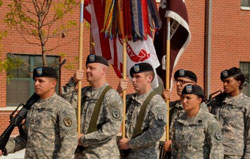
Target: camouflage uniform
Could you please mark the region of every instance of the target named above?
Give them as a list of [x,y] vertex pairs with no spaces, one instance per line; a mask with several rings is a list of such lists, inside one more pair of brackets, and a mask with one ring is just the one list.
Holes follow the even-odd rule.
[[[101,88],[95,89],[91,87],[86,87],[82,88],[82,99],[81,124],[81,132],[85,135],[81,139],[81,143],[83,144],[84,150],[80,153],[75,154],[75,158],[84,159],[119,159],[120,155],[116,140],[116,136],[120,128],[122,119],[122,101],[120,96],[114,89],[110,89],[105,95],[102,103],[100,113],[98,118],[97,123],[98,130],[91,133],[87,134],[91,117],[96,103],[103,91],[108,85],[106,82]],[[63,89],[63,96],[72,103],[76,103],[76,93],[74,92],[75,86],[72,78],[67,85]]]
[[218,119],[220,124],[221,124],[223,136],[224,136],[223,143],[225,150],[225,158],[239,158],[249,159],[250,157],[250,128],[249,130],[250,122],[250,98],[245,95],[241,93],[241,94],[235,97],[228,98],[228,97],[225,98],[221,105],[216,106],[212,108],[212,112],[214,112]]
[[[173,125],[175,120],[185,112],[185,111],[182,104],[180,100],[175,100],[177,101],[170,102],[170,122],[169,120],[170,124],[170,139],[172,138],[173,132]],[[200,108],[203,110],[208,112],[208,110],[207,105],[203,102],[202,104],[201,102]]]
[[28,111],[25,123],[25,132],[26,136],[19,136],[15,138],[10,139],[6,147],[8,153],[12,153],[20,150],[26,147],[25,158],[28,159],[59,159],[72,158],[77,145],[77,134],[76,117],[75,112],[71,105],[64,99],[56,94],[46,99],[40,99],[37,103],[33,104],[30,110]]
[[162,136],[164,132],[164,128],[166,123],[166,106],[165,102],[161,96],[159,95],[155,95],[150,101],[146,107],[146,114],[143,121],[142,128],[143,132],[134,138],[132,138],[133,133],[134,133],[136,122],[136,120],[144,101],[147,97],[151,91],[149,93],[142,95],[138,96],[137,94],[133,94],[130,100],[131,100],[130,105],[128,105],[126,124],[126,137],[130,140],[128,144],[131,150],[129,154],[126,158],[131,159],[154,159],[159,158],[159,141]]
[[222,142],[222,135],[221,130],[218,123],[214,117],[214,116],[203,110],[201,108],[195,118],[188,118],[186,113],[184,113],[178,118],[176,120],[173,127],[174,131],[172,142],[172,147],[171,158],[174,159],[178,158],[179,159],[223,159],[224,154]]

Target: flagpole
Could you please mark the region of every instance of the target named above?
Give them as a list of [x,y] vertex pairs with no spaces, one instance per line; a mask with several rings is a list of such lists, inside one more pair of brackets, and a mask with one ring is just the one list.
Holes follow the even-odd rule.
[[[169,91],[170,87],[170,17],[167,17],[167,23],[168,27],[166,28],[168,28],[167,33],[167,44],[166,57],[165,55],[166,59],[166,86],[166,90]],[[166,141],[169,140],[169,123],[170,125],[169,120],[169,110],[170,112],[169,107],[170,99],[168,98],[166,99],[164,100],[166,100],[167,110],[167,117],[166,132]]]
[[[118,0],[116,4],[117,6],[116,5],[118,12],[118,21],[119,31],[122,39],[123,51],[123,80],[126,80],[127,76],[127,57],[126,44],[127,40],[125,35],[124,24],[124,7],[123,0]],[[124,90],[122,91],[123,107],[123,111],[122,128],[122,138],[125,138],[126,130],[125,126],[126,114],[126,90]],[[119,38],[119,36],[116,37]]]
[[[84,27],[83,22],[84,5],[84,0],[81,0],[81,4],[79,5],[81,5],[80,16],[80,33],[79,38],[80,36],[79,43],[79,53],[78,66],[79,70],[82,70],[82,62],[83,56],[82,58],[83,52],[83,25]],[[77,129],[78,127],[77,131],[79,135],[80,134],[81,126],[80,122],[81,114],[81,93],[82,83],[80,80],[78,83],[78,103],[77,120]]]
[[[127,56],[126,47],[126,41],[124,37],[123,42],[123,80],[126,80],[127,74],[127,58],[126,54]],[[123,96],[123,113],[122,128],[122,138],[125,138],[125,127],[126,111],[126,90],[123,90],[122,94]]]

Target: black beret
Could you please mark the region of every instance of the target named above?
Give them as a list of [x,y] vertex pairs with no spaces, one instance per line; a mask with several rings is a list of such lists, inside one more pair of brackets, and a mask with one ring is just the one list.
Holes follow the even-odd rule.
[[51,67],[38,67],[34,69],[33,74],[33,79],[35,79],[35,77],[46,77],[58,79],[58,76],[56,70]]
[[87,58],[86,65],[90,63],[99,63],[103,64],[107,66],[109,66],[108,62],[104,57],[93,54],[89,54]]
[[191,71],[182,69],[180,69],[176,71],[174,75],[175,80],[177,80],[177,78],[182,77],[187,78],[197,83],[197,77],[195,73]]
[[233,67],[234,68],[227,69],[221,72],[221,73],[220,77],[222,81],[227,78],[235,75],[242,74],[241,70],[239,68]]
[[202,98],[203,100],[204,98],[204,93],[201,87],[197,85],[192,85],[188,84],[190,85],[185,86],[183,90],[182,91],[182,95],[187,94],[194,94]]
[[131,66],[130,72],[130,76],[133,77],[133,74],[138,73],[149,71],[154,71],[152,66],[148,63],[138,63],[140,64],[135,64],[132,68]]

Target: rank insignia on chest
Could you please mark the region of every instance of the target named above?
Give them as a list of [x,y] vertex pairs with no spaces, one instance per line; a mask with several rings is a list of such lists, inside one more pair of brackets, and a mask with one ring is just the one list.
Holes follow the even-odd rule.
[[72,125],[72,121],[70,117],[66,117],[63,119],[63,123],[64,121],[65,126],[70,127]]

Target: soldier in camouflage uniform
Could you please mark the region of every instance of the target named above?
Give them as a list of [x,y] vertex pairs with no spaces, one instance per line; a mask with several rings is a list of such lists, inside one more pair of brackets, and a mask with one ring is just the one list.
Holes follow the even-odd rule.
[[25,155],[25,159],[68,159],[72,158],[77,145],[77,136],[76,115],[74,110],[70,103],[55,93],[55,89],[57,81],[57,75],[56,71],[52,68],[48,67],[39,67],[34,70],[33,75],[35,90],[36,94],[40,95],[40,99],[36,103],[32,105],[31,109],[28,111],[24,127],[24,136],[20,135],[15,138],[11,138],[6,146],[5,156],[8,153],[12,153],[20,150],[26,148]]
[[[147,63],[141,63],[133,66],[130,71],[130,74],[132,78],[132,82],[136,93],[131,95],[127,103],[126,126],[126,138],[121,139],[119,142],[119,146],[121,150],[126,150],[130,149],[129,155],[124,158],[131,159],[155,159],[159,157],[159,141],[164,132],[164,128],[166,123],[166,106],[165,102],[162,97],[158,94],[151,94],[153,91],[151,87],[151,83],[154,77],[153,69],[151,65]],[[145,113],[144,115],[140,115],[144,107]],[[143,104],[148,98],[149,102]],[[150,100],[149,96],[153,97]]]
[[226,94],[225,98],[221,101],[219,101],[217,105],[210,110],[216,115],[222,128],[222,132],[224,137],[223,139],[223,143],[225,150],[225,159],[250,159],[250,128],[249,130],[250,122],[250,98],[245,95],[241,92],[245,81],[245,76],[241,72],[239,68],[234,67],[232,68],[221,72],[221,79],[223,83],[224,91]]
[[[197,77],[195,73],[191,71],[182,69],[180,69],[175,72],[174,77],[176,85],[177,95],[181,98],[182,91],[185,86],[189,84],[196,85],[197,83]],[[173,124],[176,118],[180,116],[181,114],[185,112],[183,108],[183,106],[180,99],[175,101],[170,102],[170,121],[169,119],[170,125],[170,140],[164,142],[164,147],[165,151],[170,151],[171,149],[171,141],[173,130]],[[206,111],[208,111],[208,109],[205,103],[201,103],[201,108],[205,110]],[[164,95],[167,96],[165,92],[164,91]]]
[[179,117],[175,120],[173,128],[172,149],[171,154],[171,158],[174,159],[223,159],[224,154],[222,142],[222,134],[221,129],[218,122],[213,115],[206,111],[200,109],[200,105],[203,99],[204,99],[204,95],[202,89],[197,85],[187,85],[182,92],[182,101],[185,112]]
[[[121,125],[122,117],[122,101],[120,95],[113,89],[109,89],[104,95],[103,99],[100,104],[100,108],[99,115],[92,115],[96,110],[98,106],[96,104],[101,96],[105,89],[110,88],[106,81],[106,75],[108,67],[109,66],[107,60],[102,57],[91,54],[88,56],[86,64],[86,74],[87,80],[90,84],[90,86],[82,88],[82,97],[81,126],[81,135],[78,142],[80,147],[79,146],[75,156],[76,159],[119,159],[120,155],[116,140],[116,136],[118,133]],[[83,71],[78,70],[75,74],[66,85],[63,89],[63,97],[72,103],[76,104],[77,95],[74,90],[78,81],[83,79]],[[92,125],[91,123],[96,117],[96,124]]]

